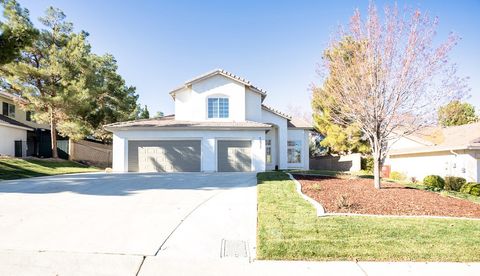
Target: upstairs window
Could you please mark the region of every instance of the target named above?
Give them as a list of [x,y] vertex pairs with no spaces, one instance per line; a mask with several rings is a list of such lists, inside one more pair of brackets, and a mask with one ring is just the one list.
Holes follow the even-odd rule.
[[3,108],[2,113],[5,117],[6,116],[14,118],[15,116],[15,105],[4,102],[3,101]]
[[229,99],[227,98],[209,98],[208,101],[208,118],[228,118],[229,116]]
[[26,121],[32,121],[32,112],[30,111],[26,111]]

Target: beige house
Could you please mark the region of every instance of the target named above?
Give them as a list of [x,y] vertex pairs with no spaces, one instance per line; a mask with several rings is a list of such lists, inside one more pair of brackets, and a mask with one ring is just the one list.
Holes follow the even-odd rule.
[[410,177],[414,177],[421,181],[427,175],[454,176],[465,177],[467,181],[480,182],[480,122],[466,125],[442,128],[437,127],[427,128],[414,135],[407,136],[400,139],[391,145],[385,164],[391,166],[391,171],[401,172]]

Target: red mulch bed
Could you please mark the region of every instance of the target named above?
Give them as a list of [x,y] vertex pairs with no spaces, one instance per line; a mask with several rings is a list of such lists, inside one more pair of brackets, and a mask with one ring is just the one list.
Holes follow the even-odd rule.
[[399,184],[391,183],[382,183],[382,189],[378,190],[373,187],[373,179],[346,179],[340,178],[296,175],[294,176],[301,184],[303,193],[319,202],[325,209],[327,213],[349,213],[366,214],[389,215],[418,215],[441,216],[459,217],[480,218],[480,205],[469,201],[445,196],[432,192],[410,188]]

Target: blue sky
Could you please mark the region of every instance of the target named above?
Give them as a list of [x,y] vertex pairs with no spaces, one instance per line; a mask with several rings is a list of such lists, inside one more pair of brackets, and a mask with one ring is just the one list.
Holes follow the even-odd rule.
[[[222,68],[245,78],[268,91],[267,104],[285,111],[291,106],[302,111],[310,111],[310,83],[321,83],[315,72],[318,63],[330,37],[338,25],[347,23],[355,8],[366,9],[368,1],[219,1],[169,1],[45,0],[19,0],[22,5],[30,10],[32,20],[38,25],[38,18],[48,6],[58,7],[67,14],[67,18],[75,24],[76,29],[89,31],[93,51],[99,54],[110,53],[116,57],[120,72],[128,84],[136,86],[142,104],[148,105],[151,114],[161,110],[168,114],[174,113],[174,106],[168,92],[188,79],[216,68]],[[399,6],[417,7],[440,18],[439,37],[444,39],[450,30],[457,33],[463,38],[452,53],[452,59],[458,64],[460,75],[470,76],[471,98],[467,100],[480,108],[480,15],[480,1],[429,1],[398,1]],[[394,1],[375,1],[380,8]]]

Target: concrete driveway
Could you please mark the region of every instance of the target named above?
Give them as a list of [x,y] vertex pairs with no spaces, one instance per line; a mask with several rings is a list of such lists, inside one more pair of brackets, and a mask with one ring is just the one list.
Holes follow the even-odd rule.
[[[86,275],[93,271],[95,275],[134,275],[138,272],[146,257],[218,260],[220,256],[222,241],[230,241],[234,244],[246,244],[251,258],[254,254],[256,223],[256,178],[254,173],[217,173],[213,174],[193,173],[163,174],[101,174],[95,173],[36,178],[0,182],[0,274],[29,275],[29,268],[33,275],[77,274]],[[93,269],[97,263],[101,268]]]

